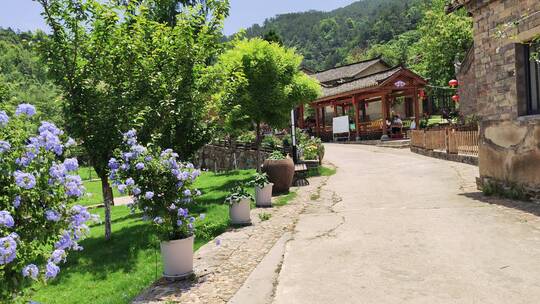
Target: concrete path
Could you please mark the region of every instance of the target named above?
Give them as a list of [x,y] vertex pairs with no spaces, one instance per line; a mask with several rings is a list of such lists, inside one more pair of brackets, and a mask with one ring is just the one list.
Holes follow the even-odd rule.
[[301,215],[291,239],[287,244],[273,302],[278,304],[315,303],[424,303],[428,304],[457,303],[540,303],[540,221],[533,213],[539,212],[529,205],[516,203],[510,207],[500,206],[509,202],[483,199],[477,192],[474,185],[477,167],[433,159],[413,154],[409,151],[352,145],[328,145],[326,159],[338,166],[338,171],[319,192],[311,194],[316,201]]

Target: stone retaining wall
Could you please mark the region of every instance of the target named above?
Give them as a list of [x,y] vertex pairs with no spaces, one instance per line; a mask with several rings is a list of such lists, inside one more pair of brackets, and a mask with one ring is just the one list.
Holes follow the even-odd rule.
[[450,154],[443,152],[424,149],[419,148],[411,146],[411,151],[415,153],[430,157],[451,161],[463,163],[478,166],[478,157],[465,155],[454,154]]
[[[234,149],[227,147],[212,145],[206,145],[197,152],[194,158],[194,164],[200,168],[215,171],[228,171],[233,170],[256,169],[256,150]],[[269,153],[265,152],[261,152],[261,162],[269,156]]]

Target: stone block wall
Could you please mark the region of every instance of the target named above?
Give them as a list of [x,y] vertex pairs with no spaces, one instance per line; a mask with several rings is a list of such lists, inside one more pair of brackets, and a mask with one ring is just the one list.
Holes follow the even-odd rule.
[[[524,101],[525,84],[521,76],[523,63],[519,55],[521,44],[528,41],[540,34],[540,0],[470,0],[466,8],[472,13],[474,20],[474,64],[478,114],[481,118],[479,159],[480,175],[480,188],[482,181],[497,182],[504,186],[509,185],[523,187],[533,196],[540,192],[540,116],[525,116]],[[505,27],[505,24],[513,23],[519,20],[519,26]]]
[[[194,158],[194,163],[198,168],[207,169],[213,171],[227,171],[233,170],[256,169],[256,151],[254,150],[235,149],[214,145],[206,145],[197,152]],[[269,153],[265,152],[261,152],[261,161],[269,157]]]
[[477,115],[478,110],[477,103],[477,95],[475,79],[474,58],[474,47],[469,50],[467,55],[462,63],[459,71],[457,74],[457,80],[459,81],[458,94],[460,96],[460,100],[459,109],[462,114],[466,116]]

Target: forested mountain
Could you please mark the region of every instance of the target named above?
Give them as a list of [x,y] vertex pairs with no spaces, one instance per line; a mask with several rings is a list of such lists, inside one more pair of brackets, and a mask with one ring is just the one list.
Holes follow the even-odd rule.
[[348,6],[328,12],[311,11],[302,13],[283,14],[266,20],[262,26],[255,25],[247,29],[247,37],[262,36],[270,30],[276,31],[281,37],[285,45],[291,47],[296,47],[305,57],[305,66],[317,70],[332,67],[345,62],[351,54],[360,52],[372,45],[386,42],[405,32],[417,28],[418,24],[423,19],[424,12],[431,0],[362,0]]
[[17,32],[11,29],[4,29],[0,28],[0,104],[7,105],[7,109],[13,109],[17,104],[25,102],[35,104],[41,113],[42,117],[57,123],[61,124],[61,104],[60,92],[50,79],[48,78],[46,66],[41,62],[36,48],[40,40],[48,38],[41,32],[34,33],[30,32]]
[[276,32],[285,46],[294,47],[304,56],[304,65],[313,70],[320,70],[365,59],[381,56],[392,65],[405,64],[416,72],[429,79],[432,84],[444,85],[455,76],[454,62],[462,59],[472,43],[472,20],[462,11],[447,15],[444,10],[446,0],[363,0],[330,12],[313,11],[279,15],[265,21],[263,25],[255,25],[245,31],[248,37],[261,37],[270,32]]

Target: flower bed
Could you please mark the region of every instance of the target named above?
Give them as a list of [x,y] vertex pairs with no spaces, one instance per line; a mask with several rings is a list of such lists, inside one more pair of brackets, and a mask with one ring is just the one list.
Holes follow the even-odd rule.
[[0,111],[0,206],[0,277],[1,281],[0,300],[11,301],[22,293],[24,289],[36,281],[45,281],[55,278],[60,271],[59,265],[66,261],[67,252],[71,250],[83,250],[78,242],[88,234],[87,222],[93,218],[86,208],[75,204],[85,191],[80,177],[73,173],[79,168],[76,158],[69,158],[69,147],[75,143],[52,123],[42,122],[36,132],[33,122],[36,110],[31,104],[22,104],[17,107],[14,116],[10,117],[5,111]]

